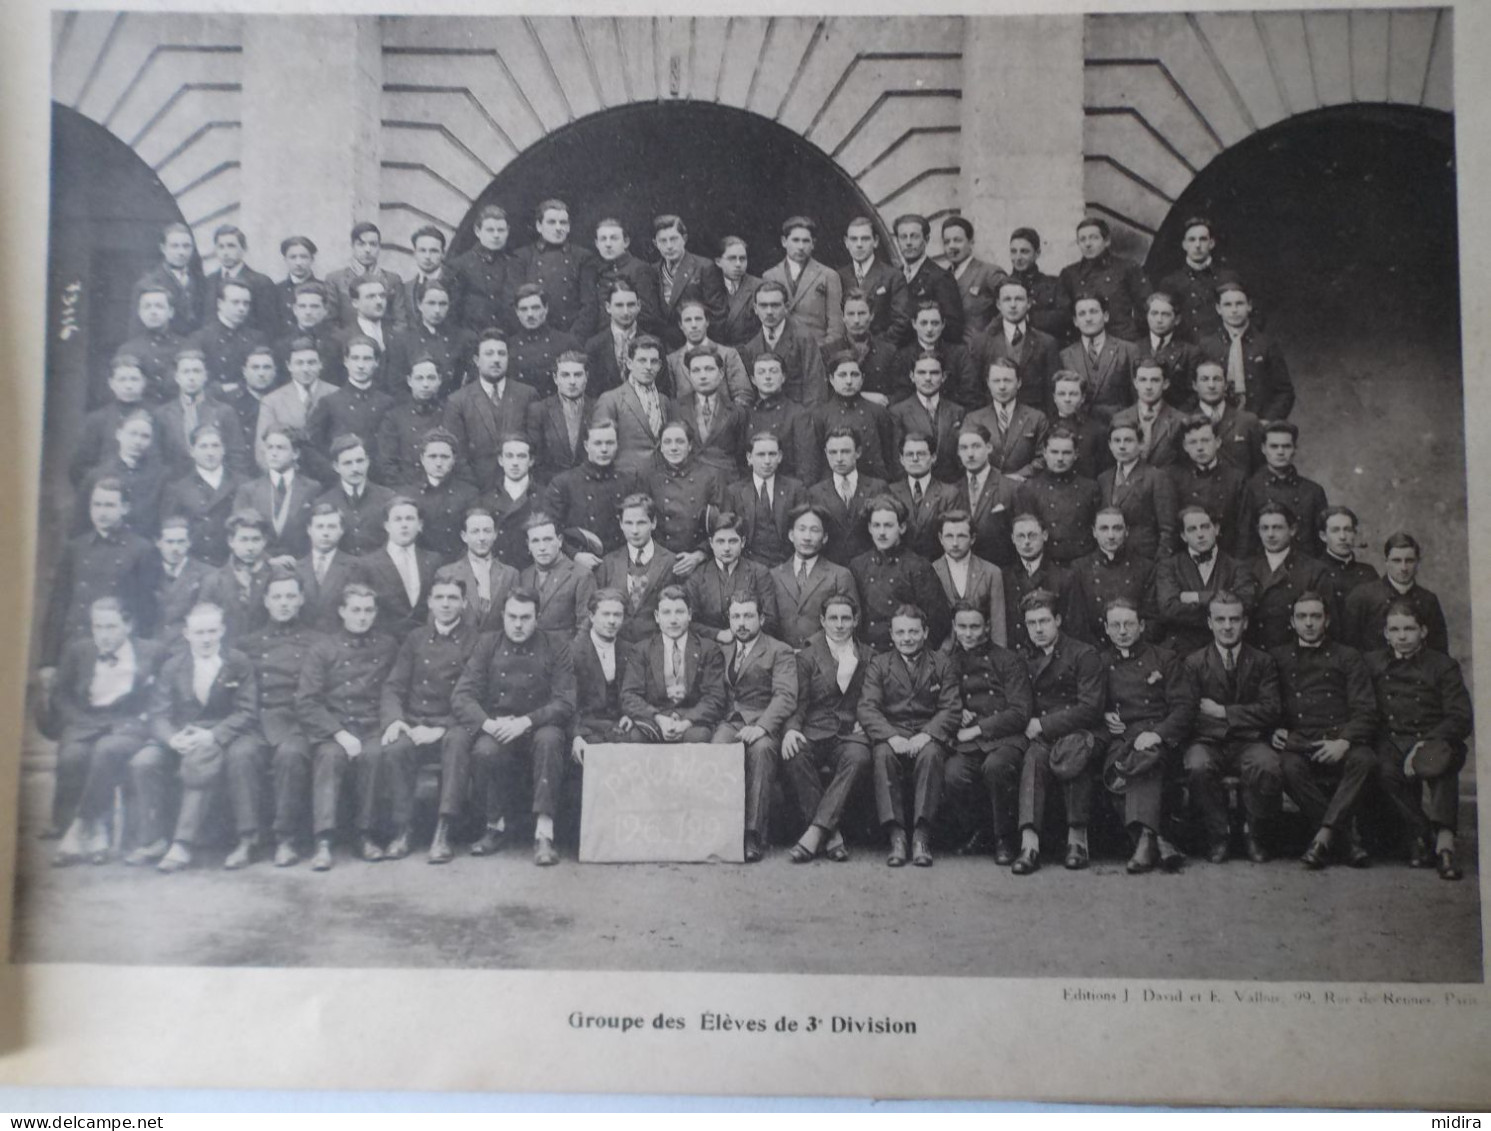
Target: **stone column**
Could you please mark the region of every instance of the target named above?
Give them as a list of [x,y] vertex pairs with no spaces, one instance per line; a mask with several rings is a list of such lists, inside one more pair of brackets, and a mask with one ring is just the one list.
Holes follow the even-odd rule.
[[242,179],[243,188],[242,225],[250,245],[250,263],[277,278],[283,274],[278,242],[290,234],[308,235],[318,246],[317,275],[322,276],[348,262],[350,227],[360,219],[378,220],[380,157],[380,109],[382,78],[382,39],[378,17],[330,16],[289,16],[244,19]]
[[967,17],[963,58],[962,105],[961,213],[974,223],[981,254],[1008,268],[1008,235],[1017,226],[1033,226],[1042,237],[1041,268],[1051,276],[1077,258],[1074,229],[1084,210],[1083,130],[1084,78],[1083,71],[1084,19],[1081,15]]

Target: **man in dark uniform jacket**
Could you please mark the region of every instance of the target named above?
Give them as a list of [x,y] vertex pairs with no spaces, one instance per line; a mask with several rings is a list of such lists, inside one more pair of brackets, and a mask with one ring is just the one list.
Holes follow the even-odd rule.
[[460,325],[457,312],[462,308],[460,283],[451,267],[446,263],[447,241],[444,232],[432,223],[416,228],[409,238],[415,266],[415,273],[404,282],[404,302],[409,314],[409,325],[406,332],[413,332],[423,319],[428,326],[431,308],[422,309],[425,297],[431,289],[438,290],[445,300],[439,305],[439,318],[435,326],[445,324],[448,330],[456,330]]
[[1048,551],[1055,560],[1065,564],[1092,552],[1094,545],[1092,530],[1101,504],[1101,493],[1097,481],[1077,474],[1074,469],[1077,453],[1075,436],[1066,428],[1059,426],[1047,433],[1043,449],[1044,467],[1033,473],[1016,491],[1014,510],[1041,515],[1050,536]]
[[315,259],[319,249],[308,236],[294,235],[283,239],[279,246],[281,255],[286,267],[286,277],[275,284],[277,325],[275,331],[276,337],[295,332],[296,320],[294,309],[297,288],[303,284],[314,283],[324,288],[322,281],[316,278],[314,271]]
[[132,617],[118,598],[105,596],[94,601],[89,610],[91,635],[73,640],[64,651],[44,709],[45,733],[57,739],[57,759],[50,825],[45,835],[62,837],[53,864],[66,865],[89,859],[98,864],[108,860],[110,844],[109,823],[121,770],[147,741],[146,711],[158,671],[167,654],[166,645],[134,636]]
[[[184,632],[187,648],[166,659],[152,688],[149,707],[150,739],[128,763],[139,815],[136,826],[140,845],[124,858],[127,864],[142,865],[156,860],[158,871],[172,874],[189,866],[205,825],[211,798],[224,779],[226,766],[258,746],[252,732],[258,705],[257,686],[252,662],[239,651],[223,649],[224,625],[220,608],[204,602],[188,615]],[[259,821],[257,787],[245,794],[242,774],[228,774],[230,806],[240,839],[257,834]],[[182,794],[173,832],[168,838],[166,827],[171,777],[179,778]]]
[[724,650],[726,699],[723,715],[710,740],[716,743],[743,743],[746,775],[744,859],[747,864],[761,860],[769,825],[772,786],[780,751],[782,731],[797,705],[798,688],[795,657],[790,647],[762,632],[762,616],[756,596],[739,591],[731,597],[728,610],[733,643]]
[[1068,568],[1055,562],[1046,551],[1049,534],[1040,516],[1027,512],[1017,512],[1010,521],[1010,539],[1014,548],[1014,561],[1002,571],[1005,590],[1006,638],[1011,649],[1028,652],[1032,646],[1026,627],[1022,605],[1028,595],[1039,589],[1054,594],[1056,613],[1067,623],[1076,623],[1079,618],[1075,581]]
[[378,548],[384,540],[383,524],[385,507],[396,496],[390,488],[368,482],[369,457],[363,439],[356,435],[338,435],[330,447],[331,463],[338,482],[319,497],[317,503],[329,503],[341,513],[343,520],[343,537],[341,548],[350,554],[359,555],[369,553]]
[[597,255],[594,306],[587,312],[583,312],[569,330],[584,340],[605,327],[607,320],[607,298],[618,283],[626,283],[639,301],[638,325],[643,333],[660,336],[664,333],[662,301],[657,278],[652,266],[630,253],[630,236],[621,221],[613,217],[605,217],[596,223],[594,238]]
[[553,393],[552,380],[557,359],[562,353],[583,350],[584,344],[580,337],[549,324],[549,308],[546,296],[538,283],[524,283],[514,290],[513,306],[517,327],[508,338],[511,360],[510,366],[512,377],[535,390],[538,400]]
[[[240,796],[253,790],[268,767],[270,786],[270,829],[276,844],[274,862],[277,867],[290,867],[300,860],[296,844],[306,829],[310,788],[311,750],[295,708],[302,668],[319,635],[302,615],[305,605],[304,587],[297,571],[273,564],[264,597],[269,619],[263,627],[240,638],[237,646],[253,663],[259,690],[259,707],[256,737],[262,739],[252,755],[230,761],[229,773],[253,777],[237,783]],[[227,862],[239,867],[249,864],[258,846],[258,835],[241,842]]]
[[1119,508],[1105,507],[1097,512],[1092,529],[1095,545],[1093,551],[1069,564],[1074,583],[1075,606],[1081,623],[1067,622],[1063,628],[1080,639],[1096,644],[1107,640],[1107,609],[1115,599],[1128,600],[1141,615],[1141,620],[1153,621],[1153,583],[1155,568],[1154,561],[1137,556],[1128,546],[1126,519]]
[[518,286],[535,285],[541,288],[549,310],[549,323],[556,331],[576,333],[584,330],[596,304],[597,261],[594,253],[570,242],[570,215],[568,206],[562,201],[549,198],[536,207],[535,230],[539,238],[516,251],[513,256],[513,273]]
[[149,542],[124,528],[130,506],[117,479],[105,478],[95,481],[88,495],[89,531],[67,542],[53,572],[40,646],[41,670],[38,675],[44,685],[50,682],[67,641],[90,633],[92,602],[103,596],[117,596],[143,636],[154,627],[156,582],[160,571],[159,555]]
[[[1273,502],[1286,504],[1297,518],[1296,548],[1309,556],[1321,558],[1324,548],[1318,537],[1321,516],[1329,505],[1324,489],[1317,483],[1300,475],[1293,462],[1298,443],[1298,426],[1289,421],[1274,421],[1262,425],[1265,466],[1251,477],[1245,486],[1241,510],[1244,527],[1251,530],[1255,525],[1254,518],[1264,503]],[[1251,552],[1257,554],[1260,545],[1255,538]]]
[[116,356],[135,358],[146,379],[145,400],[153,404],[170,398],[176,391],[173,378],[176,354],[185,346],[185,338],[172,329],[171,291],[166,285],[145,285],[136,292],[137,323],[131,327],[135,332],[120,346]]
[[951,343],[962,343],[965,332],[965,317],[957,282],[949,271],[937,265],[927,254],[927,243],[930,236],[930,223],[923,215],[905,214],[894,219],[893,229],[906,283],[909,310],[914,313],[922,309],[922,303],[930,301],[937,306],[943,316],[945,340]]
[[1337,832],[1347,833],[1346,859],[1352,867],[1365,867],[1370,862],[1352,820],[1361,792],[1376,773],[1377,761],[1372,746],[1378,726],[1377,704],[1370,672],[1360,652],[1328,638],[1330,598],[1308,590],[1294,600],[1292,625],[1296,638],[1272,649],[1283,693],[1283,724],[1272,732],[1271,745],[1279,752],[1285,787],[1309,821],[1319,828],[1301,859],[1312,870],[1325,867]]
[[384,361],[384,386],[398,400],[404,400],[408,387],[406,383],[414,364],[422,358],[428,358],[436,364],[442,381],[437,386],[436,400],[441,401],[463,386],[470,377],[477,344],[477,333],[459,326],[451,317],[453,285],[442,282],[432,282],[423,286],[415,309],[416,315],[411,326],[391,339]]
[[1159,863],[1168,871],[1179,870],[1185,858],[1161,833],[1163,787],[1176,756],[1191,731],[1195,710],[1183,666],[1173,653],[1144,640],[1145,626],[1137,603],[1121,595],[1108,601],[1105,611],[1107,646],[1101,654],[1106,671],[1107,709],[1103,717],[1107,731],[1103,762],[1105,783],[1121,791],[1123,820],[1136,845],[1125,869],[1132,875],[1150,871]]
[[1334,591],[1346,598],[1360,585],[1376,581],[1380,578],[1374,567],[1356,557],[1360,524],[1356,513],[1347,507],[1334,504],[1320,513],[1317,535],[1322,545],[1320,560],[1332,582]]
[[1060,281],[1057,277],[1041,273],[1037,263],[1041,248],[1040,236],[1034,228],[1020,227],[1011,232],[1009,244],[1011,267],[1007,280],[1024,284],[1029,300],[1029,322],[1036,328],[1061,343],[1071,339],[1073,331],[1070,309],[1063,296]]
[[500,845],[518,793],[519,758],[531,763],[532,796],[531,809],[535,817],[534,861],[542,867],[559,862],[553,847],[553,821],[558,806],[567,753],[566,733],[576,709],[575,675],[567,644],[555,643],[537,628],[538,596],[528,589],[510,591],[503,609],[503,631],[484,634],[471,655],[452,694],[452,708],[475,765],[475,784],[486,791],[486,832],[472,849],[474,855],[492,854]]
[[[871,659],[857,710],[857,720],[871,742],[877,814],[889,837],[888,866],[902,867],[908,860],[907,829],[911,830],[910,860],[922,868],[932,864],[931,836],[944,785],[944,766],[956,736],[961,707],[958,681],[946,654],[930,647],[926,614],[914,604],[900,604],[890,617],[889,634],[894,646]],[[914,798],[908,812],[905,796],[909,777]]]
[[969,412],[987,403],[981,374],[976,368],[974,355],[962,339],[950,337],[943,311],[933,299],[923,299],[914,311],[912,325],[913,339],[895,354],[890,367],[891,385],[885,392],[893,404],[913,397],[915,390],[911,377],[918,359],[929,354],[937,357],[942,366],[944,377],[943,393]]
[[1358,586],[1348,594],[1337,593],[1338,602],[1344,597],[1345,610],[1340,639],[1363,651],[1375,650],[1385,628],[1387,607],[1395,601],[1406,601],[1415,609],[1426,634],[1425,643],[1431,650],[1448,653],[1449,638],[1446,620],[1438,598],[1434,593],[1418,584],[1416,579],[1422,560],[1421,548],[1413,535],[1397,531],[1384,543],[1385,573],[1380,580]]
[[195,466],[185,475],[167,483],[160,498],[161,513],[186,516],[190,522],[193,553],[213,565],[221,565],[226,558],[226,520],[234,510],[235,497],[242,482],[238,476],[223,466],[225,442],[218,425],[200,424],[193,434],[192,453]]
[[845,231],[844,244],[850,255],[850,263],[838,269],[845,297],[853,291],[859,291],[868,303],[871,312],[870,329],[872,334],[896,347],[908,344],[911,339],[911,305],[905,277],[900,270],[885,263],[876,256],[878,238],[873,220],[862,216],[851,219]]
[[1141,361],[1149,361],[1160,366],[1168,383],[1165,393],[1166,402],[1178,408],[1190,408],[1194,400],[1194,376],[1196,367],[1204,358],[1199,348],[1177,328],[1177,300],[1172,293],[1162,289],[1149,294],[1145,304],[1147,331],[1138,341]]
[[[857,717],[857,708],[872,655],[868,647],[854,638],[858,620],[858,604],[852,596],[836,592],[824,601],[820,621],[822,627],[797,654],[797,704],[787,722],[782,742],[783,766],[790,792],[807,827],[789,852],[792,863],[807,863],[822,849],[831,861],[844,862],[849,855],[838,827],[849,798],[872,764],[868,737]],[[821,780],[825,769],[833,774],[826,789]]]
[[1210,220],[1193,216],[1184,222],[1182,245],[1186,258],[1181,267],[1162,279],[1159,289],[1173,296],[1176,319],[1175,332],[1189,342],[1197,342],[1219,330],[1222,324],[1216,308],[1217,290],[1221,283],[1237,277],[1214,253],[1215,243]]
[[[889,483],[888,492],[901,503],[907,514],[908,530],[906,540],[909,547],[928,560],[934,560],[940,550],[937,529],[938,520],[942,512],[957,506],[957,486],[933,477],[934,459],[934,442],[931,434],[908,429],[901,437],[898,446],[902,476]],[[958,479],[962,469],[957,457],[958,430],[946,439],[952,457],[948,475]]]
[[[1011,869],[1015,875],[1029,875],[1040,868],[1040,835],[1045,816],[1047,792],[1057,780],[1061,783],[1068,837],[1064,866],[1070,870],[1086,869],[1090,861],[1087,836],[1096,768],[1092,752],[1102,720],[1106,689],[1104,667],[1096,649],[1063,632],[1058,595],[1038,589],[1025,597],[1020,604],[1031,648],[1026,656],[1036,711],[1024,730],[1028,743],[1022,768],[1019,805],[1020,851]],[[1059,766],[1053,766],[1053,752],[1062,752]],[[1068,746],[1078,748],[1075,756],[1066,750]]]
[[556,476],[547,487],[544,510],[555,518],[576,562],[586,569],[595,569],[604,554],[619,548],[624,542],[620,525],[620,502],[637,489],[633,476],[618,473],[614,465],[618,445],[615,424],[610,421],[592,421],[586,428],[585,448],[586,458],[582,464]]
[[460,535],[466,514],[479,501],[476,488],[455,475],[457,445],[453,437],[442,428],[435,428],[425,434],[418,449],[419,473],[415,483],[402,490],[419,508],[421,520],[420,546],[435,553],[442,563],[464,553]]
[[1205,356],[1223,366],[1229,389],[1245,408],[1263,420],[1279,420],[1288,417],[1295,401],[1295,392],[1284,354],[1270,337],[1251,325],[1251,306],[1245,289],[1239,281],[1232,279],[1218,285],[1217,309],[1223,322],[1220,329],[1203,337],[1198,343]]
[[410,367],[407,377],[408,397],[400,399],[386,411],[378,422],[375,443],[378,459],[374,478],[389,487],[402,487],[419,482],[422,478],[421,453],[425,438],[432,430],[440,429],[450,447],[453,462],[457,440],[443,428],[443,414],[440,400],[441,372],[433,357],[421,356]]
[[653,220],[654,244],[659,253],[659,261],[654,265],[662,307],[663,337],[669,351],[683,345],[683,337],[678,320],[679,305],[690,298],[703,302],[708,315],[711,338],[724,342],[723,329],[729,302],[720,270],[711,260],[687,251],[687,229],[681,217],[664,213]]
[[206,302],[206,287],[196,255],[195,239],[190,228],[184,222],[166,225],[160,242],[161,262],[139,279],[132,290],[137,296],[149,288],[164,287],[170,298],[172,332],[181,337],[191,334],[201,326],[208,309]]
[[1258,647],[1271,649],[1288,643],[1296,634],[1294,609],[1300,595],[1311,591],[1326,601],[1333,620],[1340,620],[1341,601],[1318,559],[1308,557],[1296,548],[1298,524],[1292,511],[1284,504],[1266,503],[1259,509],[1256,527],[1263,551],[1246,562],[1246,570],[1256,589],[1257,598],[1251,619],[1250,642]]
[[889,495],[882,495],[869,501],[865,509],[868,532],[875,547],[853,559],[848,567],[857,585],[864,612],[862,638],[878,653],[893,648],[893,620],[899,608],[913,604],[919,611],[921,630],[931,648],[938,649],[947,638],[951,625],[950,611],[944,590],[929,562],[904,545],[906,522],[904,508]]
[[1453,851],[1459,804],[1458,777],[1467,757],[1466,742],[1472,730],[1472,702],[1457,661],[1425,645],[1426,630],[1415,607],[1407,601],[1395,601],[1387,608],[1385,634],[1388,648],[1367,653],[1366,662],[1374,683],[1382,729],[1377,740],[1378,768],[1383,789],[1410,835],[1410,867],[1425,867],[1432,857],[1441,878],[1454,881],[1463,877]]
[[[990,640],[988,611],[973,602],[959,601],[953,605],[953,635],[947,647],[963,704],[953,750],[945,766],[945,784],[952,801],[967,810],[978,781],[982,780],[992,811],[996,864],[1006,867],[1016,859],[1018,793],[1026,740],[1025,729],[1035,709],[1027,668],[1019,654]],[[981,838],[976,830],[964,848],[970,852]],[[982,822],[966,819],[965,824],[979,831]]]
[[1215,423],[1201,414],[1188,418],[1182,430],[1182,447],[1186,457],[1169,468],[1173,480],[1176,506],[1181,509],[1193,505],[1203,508],[1218,526],[1218,544],[1235,557],[1245,557],[1254,533],[1243,527],[1241,513],[1246,474],[1236,466],[1219,458],[1219,441]]
[[[361,438],[370,463],[370,473],[383,467],[377,444],[380,423],[394,406],[394,399],[373,382],[378,369],[379,352],[375,343],[361,334],[347,338],[344,356],[347,378],[346,385],[316,401],[307,418],[306,429],[310,451],[319,455],[334,448],[336,438],[349,434]],[[318,464],[315,469],[325,478],[324,471]]]
[[788,538],[793,553],[783,562],[770,570],[778,619],[778,637],[793,648],[801,649],[818,630],[827,600],[836,595],[853,597],[858,605],[857,585],[850,571],[829,561],[822,553],[826,540],[827,518],[813,503],[802,503],[789,512]]
[[1108,223],[1102,218],[1086,217],[1077,225],[1076,236],[1082,259],[1062,269],[1059,278],[1066,302],[1074,308],[1079,295],[1101,295],[1106,301],[1109,318],[1108,332],[1129,343],[1138,342],[1145,324],[1144,305],[1151,289],[1141,267],[1111,252],[1111,233]]
[[453,690],[478,642],[479,632],[464,617],[466,598],[461,582],[438,577],[428,589],[429,622],[414,626],[403,639],[381,693],[380,712],[382,766],[386,775],[394,836],[384,854],[392,860],[408,856],[419,765],[434,758],[442,768],[437,822],[428,857],[431,864],[447,863],[452,857],[449,841],[450,826],[461,815],[469,772],[469,745],[460,740],[452,705]]
[[905,384],[894,371],[898,350],[888,339],[875,336],[871,331],[872,317],[868,299],[857,289],[844,293],[843,304],[844,334],[825,343],[823,349],[824,358],[832,358],[845,352],[856,358],[864,377],[863,394],[877,404],[888,405],[890,394],[898,383]]
[[313,280],[296,286],[291,299],[291,316],[284,333],[275,340],[275,356],[280,368],[291,372],[291,358],[297,347],[314,349],[321,362],[319,378],[329,384],[340,387],[346,380],[342,329],[330,317],[329,294],[323,281]]
[[513,257],[506,249],[510,226],[505,211],[497,205],[485,205],[478,212],[474,226],[475,243],[466,251],[450,260],[450,268],[461,294],[461,305],[454,312],[457,321],[468,330],[480,334],[489,329],[513,329],[511,293],[515,287]]
[[252,292],[248,326],[267,340],[279,335],[282,325],[276,285],[269,277],[249,267],[244,261],[247,248],[247,239],[240,229],[231,225],[221,225],[213,232],[213,243],[219,268],[206,278],[206,304],[208,309],[214,309],[226,283],[239,281]]
[[356,762],[357,792],[354,821],[360,838],[360,854],[365,861],[383,860],[384,852],[374,838],[382,775],[379,719],[382,688],[396,657],[399,641],[390,634],[374,631],[378,602],[374,589],[357,581],[344,586],[338,611],[340,629],[316,641],[306,658],[296,695],[296,710],[304,735],[311,744],[309,773],[312,783],[312,825],[316,846],[311,868],[320,872],[333,866],[332,841],[336,833],[341,789],[350,764]]
[[240,384],[245,361],[251,349],[268,341],[263,332],[251,323],[252,291],[247,283],[237,280],[228,280],[221,283],[216,290],[215,312],[203,327],[187,339],[187,346],[201,351],[207,367],[210,390],[214,396],[235,392]]
[[1216,524],[1202,507],[1191,505],[1180,511],[1179,520],[1184,550],[1159,559],[1155,568],[1153,599],[1167,646],[1182,658],[1211,643],[1214,631],[1211,622],[1210,603],[1217,592],[1226,591],[1238,597],[1246,614],[1251,610],[1256,594],[1256,583],[1245,565],[1218,548]]
[[1223,774],[1234,773],[1242,778],[1242,800],[1246,817],[1245,840],[1247,857],[1256,864],[1268,861],[1267,838],[1279,808],[1284,780],[1279,755],[1268,740],[1283,716],[1277,665],[1269,653],[1242,642],[1247,623],[1245,597],[1224,587],[1215,589],[1205,607],[1213,641],[1186,656],[1184,663],[1195,705],[1194,733],[1183,754],[1183,770],[1192,801],[1200,810],[1208,837],[1208,860],[1221,864],[1230,857],[1228,806],[1222,784]]

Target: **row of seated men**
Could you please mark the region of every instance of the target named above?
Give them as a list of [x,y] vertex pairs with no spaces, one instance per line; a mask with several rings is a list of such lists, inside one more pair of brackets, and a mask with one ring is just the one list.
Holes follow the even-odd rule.
[[[59,666],[44,655],[41,683],[49,703],[65,703],[55,827],[69,829],[60,859],[107,858],[106,812],[127,768],[145,833],[130,859],[186,867],[212,788],[228,787],[241,840],[228,862],[245,865],[272,830],[281,863],[293,863],[305,806],[312,807],[317,867],[329,867],[340,783],[349,761],[361,758],[356,820],[362,856],[407,853],[410,785],[422,746],[446,768],[433,860],[449,859],[448,822],[461,812],[474,761],[489,820],[475,851],[491,851],[508,826],[520,763],[532,773],[538,860],[553,863],[552,821],[569,726],[602,696],[607,726],[571,736],[584,740],[742,741],[747,751],[746,858],[760,858],[774,768],[806,751],[789,725],[817,658],[847,696],[857,662],[878,680],[832,734],[833,806],[804,784],[798,798],[810,823],[792,858],[847,852],[833,833],[857,765],[874,765],[877,811],[891,841],[890,863],[931,863],[931,833],[944,775],[983,777],[995,818],[996,856],[1024,875],[1040,865],[1039,824],[1051,775],[1065,783],[1069,867],[1084,867],[1092,785],[1102,766],[1122,793],[1138,872],[1181,856],[1159,837],[1158,793],[1181,751],[1220,719],[1236,743],[1183,763],[1212,834],[1211,859],[1228,857],[1216,779],[1230,758],[1246,783],[1249,857],[1263,859],[1280,780],[1319,829],[1304,859],[1319,868],[1335,846],[1354,864],[1367,860],[1349,821],[1364,786],[1381,777],[1410,829],[1412,859],[1453,877],[1454,788],[1470,717],[1436,597],[1415,583],[1420,548],[1407,534],[1387,539],[1388,576],[1362,581],[1342,603],[1318,562],[1306,576],[1320,588],[1292,589],[1294,517],[1281,503],[1260,508],[1261,557],[1227,572],[1205,509],[1186,511],[1188,583],[1175,597],[1192,622],[1154,628],[1149,592],[1125,588],[1123,570],[1100,592],[1047,556],[1048,532],[1039,514],[1016,514],[1011,535],[1020,564],[1007,572],[970,555],[975,526],[967,511],[944,512],[936,524],[944,554],[934,565],[906,545],[907,509],[888,493],[869,502],[864,527],[873,546],[842,567],[826,558],[827,514],[809,502],[790,511],[789,556],[772,569],[748,556],[753,534],[743,512],[713,516],[706,559],[690,566],[657,543],[658,509],[648,494],[627,495],[616,509],[625,544],[594,562],[566,557],[560,522],[536,513],[524,525],[533,564],[520,573],[491,555],[498,529],[489,508],[470,508],[461,529],[466,554],[448,564],[416,545],[422,522],[416,503],[396,496],[384,508],[385,545],[360,559],[341,552],[342,514],[328,502],[312,508],[310,555],[269,559],[270,522],[250,510],[228,520],[228,561],[187,587],[179,620],[161,619],[190,562],[190,522],[166,519],[157,548],[121,528],[128,505],[117,481],[99,481],[90,497],[91,532],[70,544],[53,597],[65,620]],[[978,637],[1010,734],[965,696],[974,676],[947,667]],[[1124,558],[1126,527],[1121,509],[1098,511],[1093,576]],[[140,710],[153,669],[132,652],[121,674],[99,613],[165,666],[147,711]],[[1217,694],[1184,693],[1178,658],[1207,668],[1214,655],[1223,677]],[[1024,739],[1018,854],[1008,808],[1015,732]],[[1270,655],[1279,672],[1277,701],[1241,674]],[[171,836],[164,825],[172,774],[186,797]],[[968,765],[951,760],[957,745],[1000,737]],[[391,793],[393,839],[379,844],[380,804]],[[1019,698],[1003,672],[1028,675],[1036,699]],[[1385,683],[1373,691],[1365,649],[1382,659]],[[1411,778],[1438,783],[1421,811]],[[154,740],[136,746],[128,720],[153,727]],[[264,798],[272,765],[274,825],[266,829]],[[1287,621],[1271,625],[1265,602],[1283,600]],[[199,727],[212,703],[227,714]]]
[[[1081,258],[1053,277],[1039,272],[1041,237],[1030,227],[1015,228],[1008,242],[1011,270],[976,255],[973,223],[956,215],[941,221],[942,259],[927,256],[931,223],[913,213],[896,217],[891,263],[880,258],[876,226],[867,216],[851,219],[841,238],[850,263],[834,270],[815,258],[819,226],[808,216],[792,216],[781,224],[781,260],[758,276],[749,273],[750,250],[741,238],[727,235],[709,258],[689,251],[687,226],[679,215],[661,214],[652,222],[655,263],[631,255],[629,234],[619,220],[604,217],[594,226],[594,252],[571,241],[568,205],[552,198],[539,204],[531,243],[510,252],[508,215],[495,204],[481,208],[473,224],[474,247],[446,261],[446,234],[432,225],[412,233],[415,272],[405,280],[380,265],[382,238],[378,226],[364,221],[352,227],[348,265],[318,279],[314,241],[292,235],[279,244],[286,276],[277,282],[246,264],[247,237],[231,224],[218,227],[212,241],[219,269],[203,277],[191,231],[183,224],[163,231],[160,261],[137,281],[128,353],[168,359],[188,338],[235,375],[247,346],[298,336],[368,334],[383,347],[421,353],[495,326],[523,337],[531,348],[578,348],[608,327],[610,289],[624,281],[636,298],[640,331],[665,338],[672,349],[684,343],[678,322],[684,302],[700,303],[711,339],[726,346],[743,347],[770,325],[755,304],[762,283],[778,286],[786,310],[820,347],[851,335],[842,313],[844,295],[857,290],[868,300],[873,337],[898,348],[912,344],[919,305],[933,302],[947,325],[949,341],[972,346],[981,335],[996,336],[1003,316],[1001,283],[1017,281],[1027,296],[1031,350],[1078,340],[1073,318],[1079,295],[1100,295],[1111,312],[1110,334],[1130,344],[1145,338],[1145,301],[1155,288],[1170,295],[1174,315],[1162,343],[1219,349],[1224,360],[1239,332],[1214,309],[1214,289],[1235,275],[1215,253],[1214,224],[1199,216],[1186,221],[1182,266],[1153,287],[1140,266],[1113,253],[1107,221],[1086,217],[1075,231]],[[1254,329],[1242,347],[1249,353],[1266,353],[1270,343]],[[436,285],[445,298],[439,310],[424,308],[423,295]],[[546,308],[541,321],[534,312],[533,295]]]

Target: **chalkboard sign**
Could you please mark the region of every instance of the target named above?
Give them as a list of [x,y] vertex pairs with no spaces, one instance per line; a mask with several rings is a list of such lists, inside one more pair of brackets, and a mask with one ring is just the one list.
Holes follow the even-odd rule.
[[588,744],[585,753],[579,857],[582,862],[609,863],[642,862],[742,862],[744,822],[744,747],[740,744]]

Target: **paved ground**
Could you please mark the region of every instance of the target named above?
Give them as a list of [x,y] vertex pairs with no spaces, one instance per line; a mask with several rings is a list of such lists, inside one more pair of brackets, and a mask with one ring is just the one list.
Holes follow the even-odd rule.
[[[1119,860],[1101,861],[1084,874],[1049,866],[1031,878],[1015,877],[986,858],[940,858],[932,869],[887,870],[878,851],[860,848],[848,864],[791,865],[780,848],[759,865],[578,865],[569,854],[557,869],[537,869],[522,850],[430,868],[421,857],[374,865],[344,859],[327,875],[259,864],[240,874],[222,873],[215,853],[199,869],[171,877],[114,866],[53,869],[46,863],[51,847],[22,824],[17,954],[24,961],[208,965],[469,967],[768,972],[1455,982],[1482,980],[1478,874],[1456,885],[1387,861],[1365,872],[1341,868],[1310,874],[1294,861],[1216,866],[1194,861],[1179,875],[1126,876]],[[26,774],[22,801],[46,796],[46,774]],[[1473,864],[1476,845],[1468,839],[1463,855]]]

